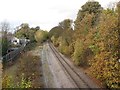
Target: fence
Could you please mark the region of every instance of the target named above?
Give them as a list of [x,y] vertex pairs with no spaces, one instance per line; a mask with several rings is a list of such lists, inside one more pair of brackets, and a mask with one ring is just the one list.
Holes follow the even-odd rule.
[[8,62],[15,59],[20,53],[20,52],[24,51],[23,50],[26,45],[27,44],[23,44],[21,47],[15,50],[10,52],[4,56],[2,58],[3,62]]

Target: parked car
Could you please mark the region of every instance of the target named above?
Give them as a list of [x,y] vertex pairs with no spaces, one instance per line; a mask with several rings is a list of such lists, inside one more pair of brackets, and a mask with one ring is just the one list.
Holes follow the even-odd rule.
[[8,53],[12,51],[19,49],[17,48],[11,48],[7,50],[7,54]]

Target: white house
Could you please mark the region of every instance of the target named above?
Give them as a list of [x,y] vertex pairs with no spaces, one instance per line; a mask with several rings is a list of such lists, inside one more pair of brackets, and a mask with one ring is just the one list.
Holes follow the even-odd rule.
[[20,39],[19,39],[15,37],[14,36],[11,40],[11,43],[15,45],[19,45],[20,43]]
[[28,39],[22,38],[18,39],[17,37],[12,37],[10,40],[11,44],[17,45],[21,45],[26,44],[31,41]]

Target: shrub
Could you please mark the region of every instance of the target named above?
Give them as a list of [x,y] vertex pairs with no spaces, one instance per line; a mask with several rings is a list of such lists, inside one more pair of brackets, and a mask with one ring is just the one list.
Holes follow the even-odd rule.
[[59,37],[58,41],[59,43],[59,47],[58,48],[60,52],[66,55],[70,56],[70,48],[66,41],[63,37]]
[[79,40],[78,39],[75,43],[75,47],[74,48],[75,50],[73,54],[73,60],[77,66],[78,65],[79,65],[83,63],[82,58],[82,54],[84,49],[83,48],[83,43]]
[[18,83],[14,82],[14,81],[11,76],[4,76],[2,82],[2,88],[30,88],[31,87],[31,83],[28,79],[27,81],[26,78],[25,79],[24,74],[22,74],[22,76],[21,81],[17,82]]
[[59,46],[59,40],[58,42],[59,38],[55,38],[55,36],[52,36],[51,39],[52,43],[57,47]]

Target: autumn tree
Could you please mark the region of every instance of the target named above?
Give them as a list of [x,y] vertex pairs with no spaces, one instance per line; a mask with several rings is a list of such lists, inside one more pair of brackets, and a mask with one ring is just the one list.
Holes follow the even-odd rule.
[[62,37],[64,38],[68,45],[69,45],[69,44],[72,39],[71,35],[72,36],[71,34],[73,33],[73,27],[72,29],[73,21],[70,19],[66,19],[61,22],[59,24],[60,27],[64,29],[63,30]]
[[30,39],[31,42],[34,42],[35,40],[35,39],[34,35],[36,31],[40,29],[40,27],[38,26],[34,28],[30,28],[29,26],[30,25],[26,23],[22,23],[18,28],[17,26],[17,29],[15,33],[15,36],[19,38],[23,38]]
[[[105,13],[108,11],[106,9],[106,12],[103,12],[101,16],[101,18],[99,24],[96,26],[97,27],[92,30],[96,32],[92,35],[94,36],[93,39],[93,48],[96,48],[97,46],[98,52],[95,53],[95,56],[93,60],[92,61],[94,62],[91,67],[95,76],[103,81],[104,81],[105,84],[110,88],[117,88],[118,86],[119,80],[118,82],[118,77],[119,77],[117,73],[118,73],[119,69],[118,68],[118,48],[119,44],[118,41],[119,43],[118,36],[118,17],[117,12],[114,12],[114,15],[113,12],[109,13]],[[98,64],[100,64],[100,67],[98,67]]]
[[49,32],[49,37],[51,38],[53,35],[56,39],[57,37],[58,39],[59,35],[60,37],[63,32],[63,28],[59,26],[56,26],[52,28]]
[[67,19],[63,20],[63,21],[59,23],[59,26],[65,30],[71,30],[72,29],[72,25],[73,21],[70,19]]
[[[96,26],[99,22],[98,22],[100,15],[101,11],[102,13],[102,8],[100,4],[98,3],[100,2],[94,1],[89,1],[87,2],[82,6],[77,15],[77,17],[75,21],[74,20],[75,27],[73,36],[74,40],[74,52],[72,56],[73,56],[73,60],[78,63],[75,64],[79,65],[83,65],[81,64],[85,65],[84,64],[89,62],[85,61],[90,59],[87,58],[93,54],[90,48],[89,47],[89,46],[92,42],[90,38],[88,38],[89,34],[90,33],[92,28]],[[80,47],[81,51],[78,50],[77,46],[79,46],[82,45],[82,47]],[[80,42],[75,42],[75,41],[79,41]],[[87,52],[89,53],[86,53]]]
[[72,37],[73,39],[72,35],[74,32],[73,33],[73,28],[72,24],[73,26],[73,21],[70,19],[66,19],[62,21],[59,23],[59,25],[63,30],[63,34],[62,32],[61,38],[60,36],[58,40],[59,42],[59,48],[61,52],[65,54],[70,56],[72,53],[72,49],[73,51],[72,47],[72,43],[71,45],[72,41]]
[[98,3],[100,2],[94,1],[89,1],[87,2],[82,6],[77,15],[77,17],[75,21],[75,29],[76,29],[80,26],[76,26],[79,25],[80,21],[87,15],[85,14],[94,14],[94,17],[92,21],[92,25],[94,25],[97,20],[98,22],[98,18],[102,10],[102,8],[100,4]]
[[35,33],[35,38],[38,43],[41,43],[47,40],[48,38],[48,32],[47,31],[39,30],[36,32]]
[[52,41],[57,48],[58,46],[58,50],[59,49],[61,53],[63,53],[67,55],[71,55],[73,51],[72,47],[72,43],[71,45],[69,44],[73,42],[72,41],[73,27],[72,29],[73,21],[70,19],[66,19],[62,21],[58,24],[58,26],[52,28],[49,33],[50,36]]
[[15,32],[15,36],[19,38],[28,38],[28,32],[30,29],[28,24],[27,23],[23,23],[17,28],[19,29]]

